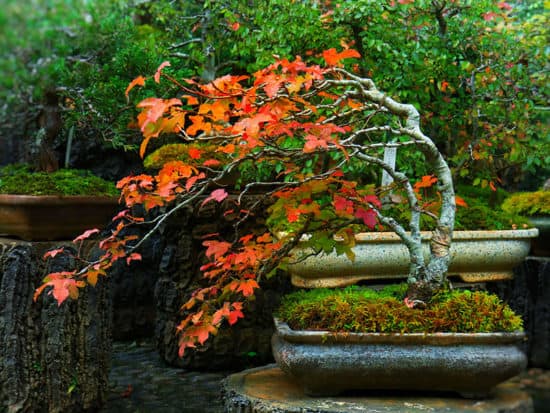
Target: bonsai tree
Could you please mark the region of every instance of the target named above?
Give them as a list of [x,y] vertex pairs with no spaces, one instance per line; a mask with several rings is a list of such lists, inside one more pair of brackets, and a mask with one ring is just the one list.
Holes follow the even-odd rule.
[[[192,294],[182,308],[184,312],[178,331],[180,335],[180,353],[206,341],[226,321],[232,325],[242,317],[243,300],[252,298],[262,279],[272,276],[288,262],[290,252],[300,242],[305,242],[317,252],[334,250],[352,259],[353,233],[383,225],[393,230],[408,248],[410,259],[406,304],[412,307],[420,305],[445,285],[455,213],[455,197],[450,169],[431,139],[421,129],[419,111],[415,106],[400,102],[379,90],[372,80],[343,69],[341,60],[360,56],[357,51],[329,49],[322,54],[326,66],[308,65],[298,57],[294,60],[279,60],[250,76],[224,76],[206,84],[176,79],[168,74],[169,62],[163,62],[151,79],[140,76],[133,80],[126,90],[127,97],[132,89],[151,81],[179,87],[178,97],[162,98],[150,97],[138,103],[140,111],[137,121],[143,135],[139,154],[145,156],[151,141],[163,135],[195,144],[202,142],[215,147],[215,155],[194,145],[184,157],[166,159],[156,174],[125,177],[117,183],[128,208],[116,216],[114,230],[98,244],[105,254],[91,262],[78,257],[79,267],[70,271],[48,274],[34,299],[47,287],[60,306],[67,297],[77,298],[79,288],[96,284],[98,277],[106,274],[115,261],[123,259],[129,262],[140,259],[139,248],[179,210],[190,205],[205,205],[211,202],[224,203],[234,221],[234,235],[227,240],[214,233],[203,241],[208,262],[202,268],[207,285]],[[243,222],[257,218],[260,201],[244,208],[243,200],[252,190],[262,187],[271,203],[266,229],[243,234]],[[220,182],[236,169],[252,167],[258,171],[257,181],[244,184],[233,195]],[[384,159],[384,150],[395,147],[403,162],[410,162],[411,168],[429,169],[433,175],[421,176],[407,175]],[[391,203],[392,193],[403,193],[410,210],[409,222],[400,222],[390,216],[385,204]],[[435,220],[428,260],[424,259],[421,247],[420,218],[426,212]],[[440,195],[441,205],[436,213],[425,208],[417,189],[434,185]],[[131,233],[132,227],[145,225],[150,228],[141,239]],[[377,185],[378,171],[384,171],[392,180],[386,186]],[[74,241],[78,244],[99,230],[89,230]],[[47,258],[64,251],[60,249],[47,252]]]

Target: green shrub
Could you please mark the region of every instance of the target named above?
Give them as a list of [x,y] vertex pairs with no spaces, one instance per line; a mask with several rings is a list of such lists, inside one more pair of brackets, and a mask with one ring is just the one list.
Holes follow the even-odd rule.
[[340,290],[318,289],[296,292],[286,296],[277,312],[277,316],[288,323],[291,328],[297,330],[322,330],[348,332],[410,333],[457,332],[508,332],[522,330],[522,319],[496,296],[485,292],[457,291],[449,291],[438,294],[428,303],[426,309],[411,309],[403,303],[407,284],[399,284],[377,291],[367,288],[354,286]]
[[540,190],[541,191],[517,193],[513,194],[504,201],[502,205],[503,210],[511,214],[518,214],[527,216],[540,215],[550,215],[550,191]]

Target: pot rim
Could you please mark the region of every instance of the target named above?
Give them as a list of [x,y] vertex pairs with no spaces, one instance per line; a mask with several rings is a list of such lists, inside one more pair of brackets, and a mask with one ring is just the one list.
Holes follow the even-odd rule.
[[[478,240],[485,239],[489,240],[504,239],[515,239],[532,238],[537,237],[539,232],[537,228],[529,228],[531,229],[503,230],[457,230],[453,231],[452,240]],[[393,232],[362,232],[355,235],[356,240],[360,242],[376,241],[387,242],[397,241],[401,242],[401,238]],[[421,231],[422,240],[427,240],[431,239],[432,233],[431,231]]]
[[423,345],[427,344],[444,346],[449,345],[474,344],[513,344],[518,343],[525,339],[526,335],[523,331],[511,332],[477,333],[352,333],[308,330],[299,331],[291,329],[286,322],[285,322],[274,316],[274,322],[277,335],[281,338],[289,342],[307,344],[317,344],[326,343],[335,344],[339,343],[344,344],[419,344]]
[[[539,234],[539,228],[528,228],[530,229],[488,230],[454,230],[452,238],[453,241],[462,240],[466,241],[475,240],[496,240],[523,239],[536,238]],[[355,240],[359,243],[377,242],[382,243],[391,243],[402,242],[401,238],[394,232],[362,232],[355,234]],[[421,239],[426,242],[432,238],[432,231],[421,231]],[[279,233],[275,236],[280,239],[284,237],[286,233]],[[305,240],[309,237],[307,234],[301,239]]]

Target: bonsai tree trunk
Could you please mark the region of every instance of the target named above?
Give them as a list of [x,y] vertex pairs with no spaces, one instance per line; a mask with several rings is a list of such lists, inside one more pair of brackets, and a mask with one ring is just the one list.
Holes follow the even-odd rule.
[[330,80],[326,83],[351,87],[365,100],[376,104],[384,110],[405,120],[404,126],[395,130],[396,134],[409,136],[423,154],[426,162],[432,169],[437,179],[438,188],[442,199],[440,212],[430,242],[430,258],[428,263],[425,262],[422,252],[420,229],[420,221],[421,211],[418,201],[408,177],[377,157],[368,154],[362,151],[356,155],[367,163],[376,164],[383,169],[399,184],[405,189],[411,215],[409,222],[410,234],[394,219],[386,217],[378,213],[380,221],[394,230],[400,237],[409,250],[410,259],[408,299],[414,302],[422,303],[431,297],[435,291],[443,287],[446,282],[446,274],[450,261],[449,253],[454,225],[456,205],[451,171],[445,160],[432,140],[421,131],[420,124],[420,114],[413,105],[400,103],[378,90],[372,80],[357,77],[340,69],[334,69],[347,78],[342,80]]

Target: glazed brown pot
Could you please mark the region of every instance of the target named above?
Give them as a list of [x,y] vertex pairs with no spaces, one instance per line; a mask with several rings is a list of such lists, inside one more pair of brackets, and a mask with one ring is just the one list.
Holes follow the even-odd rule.
[[104,227],[116,212],[118,201],[117,197],[99,196],[43,196],[21,195],[0,194],[0,234],[17,237],[29,241],[42,241],[72,239],[88,229]]

